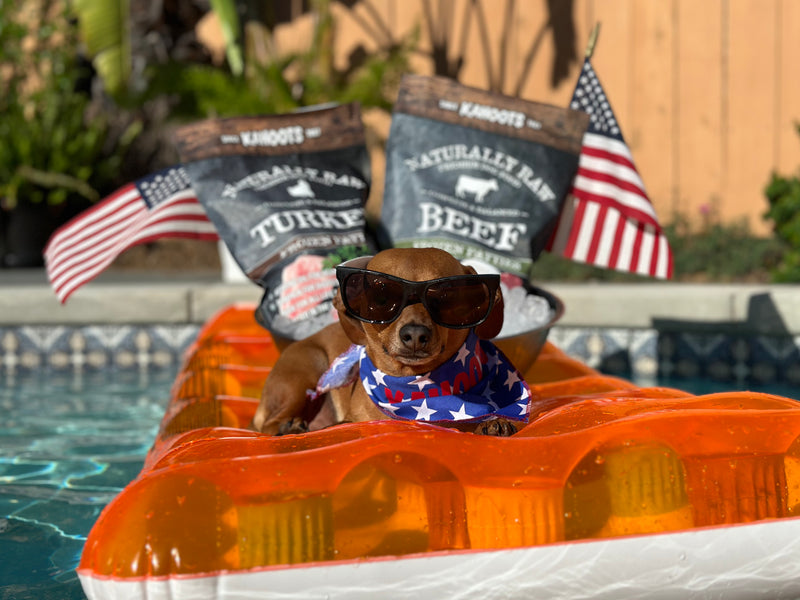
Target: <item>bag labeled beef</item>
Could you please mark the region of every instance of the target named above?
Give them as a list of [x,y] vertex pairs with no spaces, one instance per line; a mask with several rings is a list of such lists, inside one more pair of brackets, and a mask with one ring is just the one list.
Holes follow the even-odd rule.
[[251,280],[266,289],[256,315],[260,323],[280,338],[299,339],[315,332],[336,318],[331,303],[335,281],[335,265],[342,261],[371,252],[375,245],[366,239],[364,208],[370,185],[369,161],[359,107],[353,104],[280,115],[206,120],[180,128],[177,134],[178,150],[197,196],[237,263]]
[[445,78],[408,75],[402,81],[392,118],[387,148],[387,167],[381,219],[381,244],[387,246],[438,247],[463,260],[527,277],[530,267],[548,241],[556,225],[563,202],[577,168],[583,134],[588,124],[588,116],[583,112],[536,103],[471,88]]

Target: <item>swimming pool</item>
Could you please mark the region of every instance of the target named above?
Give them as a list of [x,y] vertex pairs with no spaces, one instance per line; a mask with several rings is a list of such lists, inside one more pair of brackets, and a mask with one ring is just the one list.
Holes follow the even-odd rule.
[[0,554],[0,599],[31,600],[49,599],[68,600],[85,598],[75,571],[86,536],[102,509],[141,469],[144,456],[154,437],[165,406],[175,369],[162,369],[125,372],[110,370],[85,374],[32,372],[5,379],[0,387],[0,407],[5,418],[0,433]]
[[[0,406],[5,417],[0,448],[0,554],[5,558],[0,565],[0,598],[76,600],[85,598],[75,572],[86,536],[103,507],[138,473],[162,416],[176,368],[128,371],[107,370],[85,374],[33,372],[6,379],[0,386]],[[698,394],[737,389],[730,383],[675,378],[666,380],[641,382],[681,388]],[[796,390],[788,386],[752,389],[799,398]]]

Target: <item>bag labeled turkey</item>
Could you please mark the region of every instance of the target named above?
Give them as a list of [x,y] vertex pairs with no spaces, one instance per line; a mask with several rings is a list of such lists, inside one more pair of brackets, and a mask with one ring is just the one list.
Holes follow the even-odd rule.
[[375,245],[368,241],[365,228],[364,207],[370,188],[369,160],[359,106],[352,104],[280,115],[206,120],[178,129],[177,138],[179,154],[201,204],[239,266],[250,279],[266,290],[256,313],[259,322],[280,338],[297,339],[310,335],[335,319],[331,303],[336,280],[334,267],[342,261],[371,252]]
[[446,78],[408,75],[403,79],[393,113],[387,148],[387,166],[381,218],[381,244],[387,246],[438,247],[465,261],[525,277],[547,242],[556,225],[567,192],[576,171],[583,133],[588,125],[588,116],[583,112],[536,103],[463,86]]

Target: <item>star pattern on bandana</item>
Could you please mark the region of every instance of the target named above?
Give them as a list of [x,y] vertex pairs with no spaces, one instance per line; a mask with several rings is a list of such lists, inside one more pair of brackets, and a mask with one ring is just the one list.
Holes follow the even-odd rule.
[[520,400],[529,400],[531,397],[530,390],[527,385],[522,387],[522,390],[520,396]]
[[458,411],[449,411],[455,421],[464,420],[468,420],[473,417],[467,413],[466,409],[463,403]]
[[500,357],[498,353],[493,353],[488,356],[487,368],[491,369],[496,368],[500,363]]
[[342,354],[337,357],[331,364],[330,369],[333,372],[335,372],[344,365],[348,364],[347,361],[347,354]]
[[521,381],[519,375],[516,371],[509,370],[507,373],[507,378],[505,382],[506,387],[510,390],[513,386]]
[[438,411],[435,409],[430,409],[427,405],[427,399],[423,399],[419,406],[413,406],[412,408],[417,412],[416,419],[417,420],[429,421],[431,416],[435,414]]
[[502,416],[513,419],[527,420],[530,410],[531,392],[521,375],[491,341],[479,340],[472,331],[466,341],[450,359],[432,371],[408,377],[394,377],[382,371],[373,364],[363,346],[353,346],[332,362],[330,368],[321,377],[316,390],[309,390],[309,398],[314,399],[334,388],[351,384],[360,377],[362,387],[378,408],[395,418],[430,422],[443,421],[482,421],[493,417]]
[[470,357],[471,353],[466,346],[461,346],[457,354],[453,360],[460,362],[462,366],[466,365],[467,361]]
[[521,375],[491,342],[481,340],[471,331],[466,341],[446,362],[430,372],[408,376],[392,376],[383,372],[374,365],[366,353],[362,355],[360,370],[363,386],[368,395],[377,406],[392,417],[422,421],[480,421],[497,416],[523,420],[527,418],[527,407],[530,396],[528,388]]
[[363,353],[361,346],[352,345],[348,350],[333,360],[329,368],[320,378],[317,385],[316,390],[308,392],[311,399],[316,398],[334,388],[342,387],[354,381],[358,375],[358,369]]
[[375,380],[378,385],[386,386],[385,379],[386,375],[382,370],[375,368],[372,373]]
[[394,404],[387,402],[379,402],[377,405],[385,411],[392,413],[390,414],[395,414],[398,409],[400,408],[400,404]]
[[430,372],[419,376],[413,381],[411,383],[419,388],[421,392],[426,386],[431,385],[435,383],[430,377]]
[[367,378],[363,378],[362,380],[362,384],[367,392],[368,396],[369,395],[377,388],[377,384],[372,384]]

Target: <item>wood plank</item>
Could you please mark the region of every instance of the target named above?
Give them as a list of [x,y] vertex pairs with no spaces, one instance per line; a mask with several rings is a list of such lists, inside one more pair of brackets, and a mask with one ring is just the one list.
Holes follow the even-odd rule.
[[[547,11],[545,3],[537,3],[535,11],[531,10],[530,4],[523,4],[515,21],[510,45],[513,67],[507,77],[509,81],[506,89],[508,93],[514,93],[519,86],[519,95],[526,99],[539,102],[549,102],[550,93],[547,72],[554,55],[550,33],[541,29],[547,25]],[[530,54],[531,48],[535,48],[535,52]],[[520,80],[524,81],[520,87]]]
[[302,52],[307,51],[314,29],[314,22],[313,17],[310,13],[306,13],[298,18],[275,27],[271,41],[273,49],[278,57],[282,57],[295,52]]
[[767,206],[763,191],[775,161],[775,135],[776,127],[775,102],[776,79],[775,47],[777,3],[760,0],[729,0],[728,70],[729,74],[727,140],[728,170],[727,183],[720,207],[720,216],[726,223],[747,217],[754,231],[766,233],[767,229],[760,216]]
[[[344,6],[336,2],[331,2],[331,12],[335,27],[334,62],[338,69],[345,69],[349,63],[351,54],[360,47],[367,53],[375,53],[379,47],[388,47],[391,37],[398,39],[407,34],[405,30],[392,26],[390,18],[393,13],[391,9],[393,4],[390,0],[372,0],[368,7],[359,3],[350,8]],[[390,28],[390,35],[381,24]],[[305,43],[311,43],[309,38]]]
[[[599,37],[592,60],[592,64],[603,86],[624,135],[633,127],[632,118],[632,97],[631,93],[632,71],[631,46],[633,42],[631,27],[633,1],[629,0],[592,0],[593,21],[601,24]],[[594,25],[592,22],[583,34],[583,48],[588,39],[589,31]]]
[[[519,95],[527,99],[563,107],[569,103],[582,60],[583,52],[582,47],[585,39],[582,28],[578,24],[579,11],[577,6],[585,4],[585,0],[576,2],[571,15],[575,37],[571,50],[575,56],[564,76],[555,88],[552,84],[552,75],[556,58],[556,39],[552,29],[548,24],[550,17],[544,3],[532,4],[518,1],[518,15],[516,19],[513,38],[514,72],[508,92],[515,92],[519,85],[522,74],[527,72]],[[562,59],[566,58],[567,50],[562,50]],[[533,6],[542,7],[537,11],[530,10]],[[565,21],[571,17],[562,15]]]
[[[498,77],[500,49],[500,41],[503,37],[504,20],[506,8],[509,0],[496,1],[482,0],[478,3],[480,10],[472,10],[471,15],[468,42],[464,49],[465,65],[460,79],[462,83],[485,90],[489,90]],[[454,28],[460,40],[463,11],[458,11],[454,18],[456,22]],[[488,38],[488,48],[485,46]]]
[[678,121],[677,134],[677,178],[678,194],[674,207],[683,216],[689,219],[696,226],[701,226],[719,206],[722,195],[723,178],[722,115],[722,40],[721,21],[723,0],[679,0],[677,32],[678,54],[678,98],[675,110]]
[[778,0],[778,19],[780,24],[779,37],[779,58],[777,78],[779,89],[779,98],[777,128],[777,157],[775,167],[780,174],[796,174],[800,165],[800,136],[795,125],[800,121],[800,76],[798,76],[798,66],[800,62],[800,4],[794,0]]
[[[598,20],[602,25],[593,61],[661,221],[669,223],[675,210],[695,218],[703,205],[718,204],[718,215],[724,222],[747,217],[754,231],[767,234],[770,226],[760,218],[766,206],[763,190],[773,170],[792,175],[800,166],[800,139],[794,125],[800,118],[800,77],[796,77],[800,56],[800,2],[793,0],[665,0],[655,2],[639,0],[573,0],[577,60],[566,79],[555,89],[549,84],[554,51],[550,32],[542,41],[521,94],[528,99],[564,106],[569,102],[590,30]],[[504,92],[514,93],[531,43],[548,15],[545,1],[515,0],[514,26],[505,32],[505,8],[510,1],[481,0],[491,38],[491,69],[497,73],[501,40],[506,37],[509,45]],[[398,40],[418,26],[421,30],[421,51],[412,60],[411,71],[424,74],[434,73],[422,0],[373,0],[369,1]],[[359,22],[374,22],[361,2],[350,12],[334,2],[332,6],[338,19],[336,63],[340,68],[359,44],[369,52],[377,45]],[[464,44],[465,60],[461,81],[479,88],[489,88],[486,59],[475,16]],[[281,52],[306,49],[313,24],[308,14],[292,24],[278,28],[274,41]],[[440,5],[449,13],[451,61],[461,50],[463,15],[471,0],[428,1],[437,17]]]
[[632,69],[631,126],[624,133],[651,200],[662,223],[670,221],[677,206],[675,129],[676,130],[674,85],[675,49],[675,0],[667,0],[659,2],[633,2],[632,37],[631,51]]

